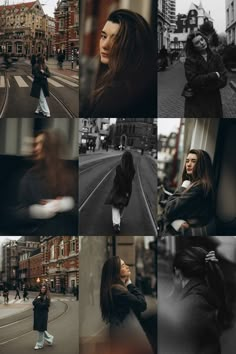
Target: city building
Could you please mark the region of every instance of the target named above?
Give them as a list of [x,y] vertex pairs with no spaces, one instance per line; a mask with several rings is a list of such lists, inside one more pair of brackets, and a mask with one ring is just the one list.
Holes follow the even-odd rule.
[[226,28],[227,40],[227,44],[236,44],[236,0],[227,0],[225,1],[226,7]]
[[27,237],[22,237],[16,241],[17,240],[9,240],[4,243],[2,249],[2,282],[6,284],[9,288],[13,288],[18,285],[18,286],[22,283],[22,279],[20,274],[23,274],[19,268],[19,262],[21,254],[26,252],[30,252],[35,250],[39,248],[39,236],[29,236]]
[[0,6],[0,53],[6,53],[19,56],[29,56],[34,53],[43,53],[50,56],[53,52],[54,23],[53,19],[45,14],[39,0],[30,2],[26,2],[10,5],[4,5]]
[[199,5],[192,3],[191,4],[187,14],[178,14],[176,20],[176,28],[174,32],[170,34],[170,49],[176,51],[181,51],[184,49],[188,34],[191,32],[196,30],[207,21],[212,24],[215,22],[211,16],[210,11],[207,11],[203,8],[202,1],[200,0]]
[[157,26],[158,30],[158,45],[160,50],[164,45],[167,49],[169,49],[170,41],[170,33],[174,31],[176,27],[175,23],[176,15],[176,0],[159,0],[158,3],[158,22]]
[[55,47],[54,47],[56,54],[61,50],[64,54],[66,59],[73,60],[77,58],[79,46],[79,2],[76,0],[59,0],[56,7],[55,12]]
[[133,148],[147,150],[155,149],[157,144],[157,126],[154,122],[154,118],[118,118],[116,122],[116,126],[113,139],[113,143],[115,147],[121,146],[126,147],[128,146]]
[[110,118],[80,118],[79,123],[79,138],[80,152],[84,152],[89,149],[99,149],[103,147],[107,140],[109,135],[110,122]]
[[56,292],[72,292],[76,287],[79,283],[79,238],[76,236],[41,236],[42,269],[41,275],[38,281],[39,283],[46,282],[50,285],[51,291]]

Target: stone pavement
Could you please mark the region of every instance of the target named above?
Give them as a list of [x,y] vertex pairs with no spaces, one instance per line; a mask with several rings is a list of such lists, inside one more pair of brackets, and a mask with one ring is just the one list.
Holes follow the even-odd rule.
[[[178,118],[183,117],[184,111],[184,99],[181,95],[184,85],[186,82],[184,71],[184,64],[179,62],[175,62],[172,66],[170,66],[163,72],[158,72],[158,117],[163,118]],[[236,92],[233,91],[229,84],[232,79],[236,83],[236,73],[232,73],[228,72],[228,83],[226,87],[221,90],[222,100],[223,106],[224,118],[236,118]]]

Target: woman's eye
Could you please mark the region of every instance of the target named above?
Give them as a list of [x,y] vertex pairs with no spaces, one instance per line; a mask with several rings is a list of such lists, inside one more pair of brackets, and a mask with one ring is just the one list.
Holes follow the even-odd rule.
[[101,39],[106,39],[106,36],[103,34],[101,34]]

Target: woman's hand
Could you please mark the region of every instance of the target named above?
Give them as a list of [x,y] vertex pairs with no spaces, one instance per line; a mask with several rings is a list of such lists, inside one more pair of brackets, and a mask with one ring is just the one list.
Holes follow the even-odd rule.
[[206,255],[205,260],[205,262],[210,262],[208,261],[214,262],[218,262],[218,260],[215,255],[215,251],[211,251]]
[[190,226],[187,222],[183,222],[185,223],[181,224],[180,228],[188,229]]

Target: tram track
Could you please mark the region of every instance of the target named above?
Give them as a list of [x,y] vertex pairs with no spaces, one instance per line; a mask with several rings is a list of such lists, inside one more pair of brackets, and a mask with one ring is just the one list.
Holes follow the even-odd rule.
[[5,83],[6,83],[4,92],[3,101],[0,107],[0,119],[4,117],[3,116],[7,106],[9,94],[9,81],[7,77],[6,71],[4,71],[4,77]]

